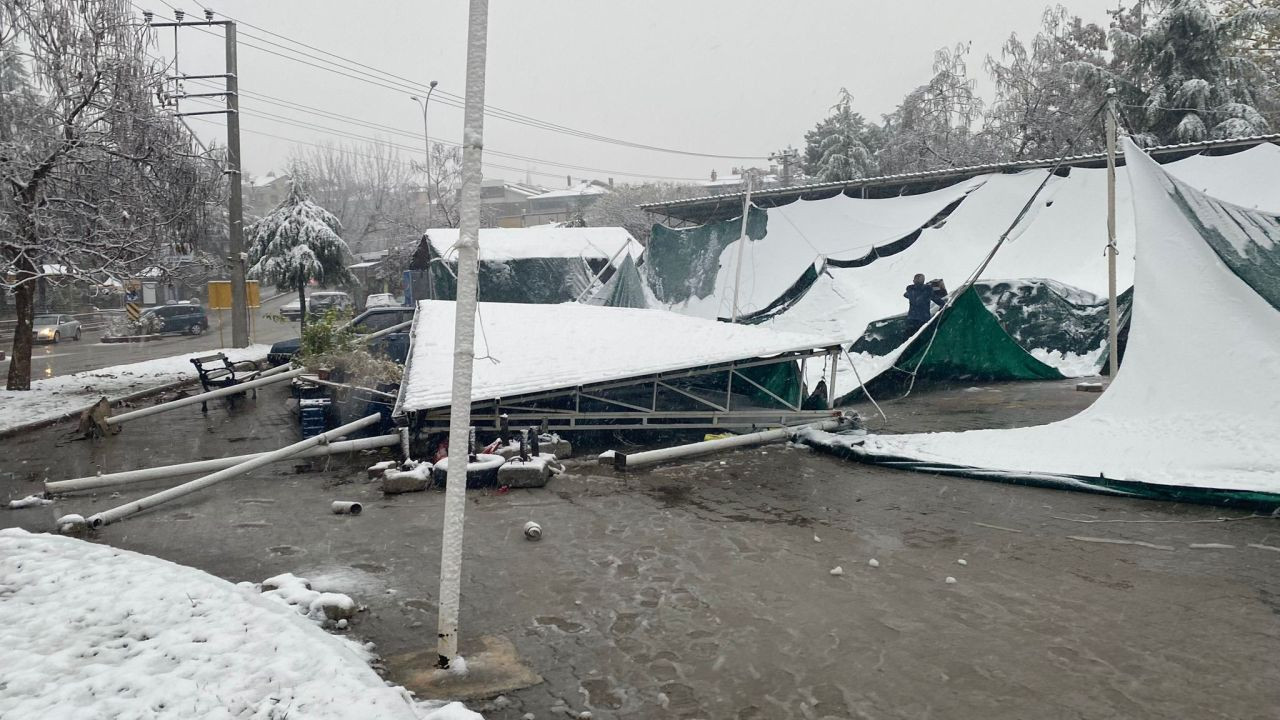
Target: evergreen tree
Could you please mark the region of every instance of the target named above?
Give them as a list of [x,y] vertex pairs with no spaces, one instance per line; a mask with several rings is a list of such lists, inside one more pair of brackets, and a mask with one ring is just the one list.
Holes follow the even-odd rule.
[[1138,142],[1149,145],[1248,136],[1268,132],[1271,126],[1258,107],[1274,103],[1275,82],[1244,46],[1245,41],[1280,24],[1280,11],[1270,7],[1246,8],[1227,16],[1217,16],[1205,0],[1171,0],[1160,14],[1148,19],[1141,6],[1116,12],[1111,34],[1113,59],[1108,67],[1083,65],[1084,73],[1099,87],[1111,85],[1118,89],[1123,121]]
[[864,140],[867,129],[864,118],[852,110],[853,97],[846,88],[841,88],[837,102],[832,108],[832,115],[825,121],[829,130],[817,145],[820,152],[815,174],[821,181],[828,182],[852,180],[874,174],[874,159]]
[[355,279],[346,266],[349,249],[339,235],[341,225],[335,216],[306,197],[299,183],[294,183],[287,198],[277,207],[250,227],[249,276],[274,284],[282,291],[297,290],[299,299],[302,325],[306,323],[306,306],[305,287],[313,280],[325,285],[338,285],[354,283]]

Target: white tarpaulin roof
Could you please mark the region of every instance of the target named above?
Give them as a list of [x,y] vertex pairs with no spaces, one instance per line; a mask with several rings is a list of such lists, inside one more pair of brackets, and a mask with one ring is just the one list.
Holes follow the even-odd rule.
[[[573,228],[547,225],[524,228],[482,228],[479,236],[480,260],[493,262],[537,258],[583,258],[589,260],[610,260],[617,256],[615,263],[621,260],[620,249],[634,257],[640,255],[643,248],[624,227],[607,227]],[[458,242],[458,228],[438,228],[425,231],[437,255],[453,258],[457,252],[450,249]]]
[[[869,437],[864,448],[875,454],[1018,473],[1044,473],[1127,482],[1280,494],[1280,312],[1223,262],[1172,196],[1174,180],[1135,146],[1125,143],[1138,238],[1138,258],[1130,335],[1122,369],[1101,398],[1084,412],[1061,422],[1031,428]],[[1206,208],[1213,205],[1192,187],[1182,186],[1180,191]]]
[[[660,373],[712,364],[828,347],[839,344],[838,338],[779,332],[770,329],[704,320],[659,310],[604,307],[573,303],[550,305],[480,302],[477,327],[472,399],[478,401]],[[397,413],[423,410],[450,405],[455,309],[453,301],[419,301],[413,325],[411,346]]]

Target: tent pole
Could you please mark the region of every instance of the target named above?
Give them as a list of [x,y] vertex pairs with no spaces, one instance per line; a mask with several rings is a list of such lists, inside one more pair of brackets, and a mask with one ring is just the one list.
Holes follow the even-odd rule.
[[745,168],[743,171],[746,187],[743,206],[739,249],[737,255],[731,317],[731,321],[736,323],[739,310],[738,300],[743,257],[746,249],[748,221],[751,198],[753,174],[751,170]]
[[1105,115],[1107,154],[1107,218],[1108,306],[1109,322],[1108,349],[1110,378],[1114,381],[1118,371],[1118,315],[1116,267],[1117,246],[1116,241],[1116,209],[1115,186],[1116,151],[1116,137],[1117,133],[1115,107],[1116,88],[1108,88]]

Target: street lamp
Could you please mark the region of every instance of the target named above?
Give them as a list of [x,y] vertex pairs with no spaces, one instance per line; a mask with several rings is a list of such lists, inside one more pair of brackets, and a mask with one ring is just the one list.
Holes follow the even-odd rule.
[[430,169],[431,155],[430,141],[428,131],[428,109],[430,97],[437,85],[437,81],[433,80],[429,82],[429,89],[424,100],[414,96],[410,96],[412,100],[418,103],[422,110],[424,130],[424,143],[426,152],[425,165],[424,164],[426,178],[428,209],[428,225],[430,225],[433,215],[433,208],[431,194],[431,173]]

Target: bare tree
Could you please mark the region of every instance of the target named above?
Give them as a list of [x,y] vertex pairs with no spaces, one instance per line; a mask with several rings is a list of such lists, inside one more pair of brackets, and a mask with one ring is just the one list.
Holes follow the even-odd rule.
[[[428,192],[430,205],[427,227],[457,227],[459,216],[458,209],[460,198],[461,176],[461,148],[454,146],[448,146],[441,143],[433,143],[429,164],[430,172],[421,175],[424,185],[429,184]],[[482,218],[482,224],[486,226],[491,225]],[[421,164],[415,163],[421,171]]]
[[317,146],[300,147],[293,152],[289,162],[291,175],[306,188],[319,204],[334,214],[340,222],[349,244],[354,251],[386,248],[404,234],[416,234],[423,226],[425,210],[416,206],[413,190],[415,171],[395,147],[385,142],[366,143],[328,143]]
[[0,141],[0,280],[13,295],[17,319],[7,386],[10,390],[28,390],[36,287],[40,282],[101,281],[103,274],[125,275],[153,264],[158,256],[182,254],[201,230],[195,225],[199,210],[216,197],[221,177],[206,159],[196,154],[190,135],[153,103],[154,92],[161,84],[163,69],[145,58],[146,30],[133,21],[127,0],[0,0],[0,76],[5,84]]
[[655,218],[636,206],[645,203],[682,199],[700,195],[702,189],[696,186],[667,183],[646,183],[635,185],[624,184],[616,186],[612,192],[602,195],[584,211],[583,218],[587,226],[598,227],[620,226],[626,228],[641,244],[647,244]]

